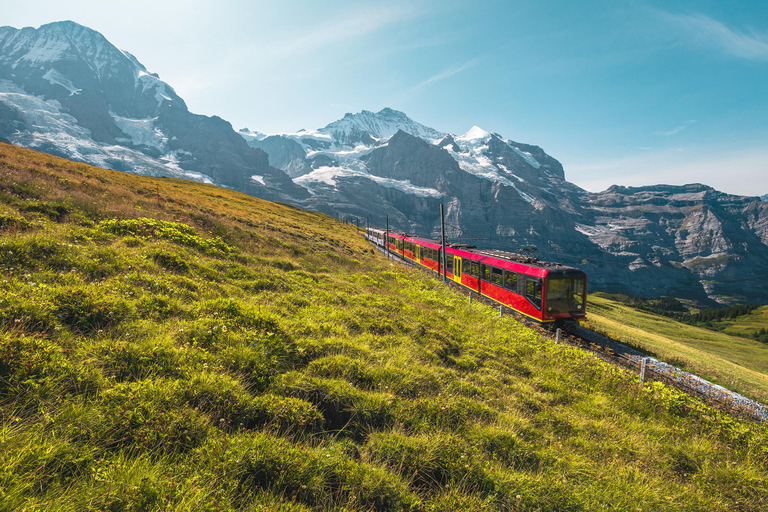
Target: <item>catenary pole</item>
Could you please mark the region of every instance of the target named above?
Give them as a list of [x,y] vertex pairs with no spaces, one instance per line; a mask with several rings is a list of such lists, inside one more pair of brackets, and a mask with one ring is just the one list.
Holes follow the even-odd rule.
[[446,252],[445,231],[444,206],[441,202],[440,206],[441,226],[441,234],[442,256],[442,281],[445,282],[446,280]]
[[386,225],[385,244],[387,252],[387,257],[389,258],[390,257],[389,238],[389,232],[388,215],[386,215]]

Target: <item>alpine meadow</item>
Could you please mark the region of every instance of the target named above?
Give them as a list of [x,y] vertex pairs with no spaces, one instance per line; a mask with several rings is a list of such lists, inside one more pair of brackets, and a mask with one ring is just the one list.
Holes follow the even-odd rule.
[[729,416],[660,383],[639,383],[638,377],[575,348],[555,344],[525,326],[419,272],[386,260],[352,227],[326,215],[259,199],[224,188],[172,178],[154,178],[105,170],[0,143],[0,464],[0,510],[212,510],[347,511],[635,510],[748,511],[768,509],[768,427]]

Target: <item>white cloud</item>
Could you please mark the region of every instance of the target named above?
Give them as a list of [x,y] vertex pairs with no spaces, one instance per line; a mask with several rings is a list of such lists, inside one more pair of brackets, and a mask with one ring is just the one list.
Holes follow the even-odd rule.
[[654,132],[654,135],[665,136],[671,136],[676,134],[680,132],[686,128],[690,125],[696,122],[695,120],[690,120],[685,122],[677,127],[667,131],[660,131]]
[[699,13],[691,14],[674,14],[663,11],[657,11],[661,17],[672,25],[690,42],[705,48],[714,48],[733,56],[749,60],[762,61],[768,61],[768,34],[754,32],[748,33],[732,29],[721,22]]
[[681,185],[691,183],[703,183],[723,192],[740,195],[758,196],[768,193],[768,149],[764,148],[718,153],[706,153],[696,149],[678,148],[661,151],[646,151],[642,153],[621,158],[571,164],[566,167],[566,178],[589,191],[602,191],[614,184],[626,186],[644,186],[660,184]]
[[447,68],[427,79],[417,84],[404,92],[393,101],[393,103],[414,97],[422,91],[436,83],[437,83],[471,68],[476,64],[478,59],[474,58],[463,64],[451,66]]

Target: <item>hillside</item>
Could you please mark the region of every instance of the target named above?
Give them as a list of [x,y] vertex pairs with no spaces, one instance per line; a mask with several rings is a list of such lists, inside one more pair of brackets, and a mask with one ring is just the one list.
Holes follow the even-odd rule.
[[[694,373],[739,393],[764,403],[768,402],[768,345],[749,338],[736,335],[732,332],[721,332],[685,324],[668,317],[634,308],[629,305],[607,298],[605,294],[597,293],[590,296],[587,309],[589,313],[588,326],[596,330],[676,366]],[[744,325],[753,325],[750,321]],[[761,308],[752,313],[759,312]]]
[[118,173],[0,144],[0,407],[0,510],[354,510],[768,510],[768,428],[734,419],[659,384],[638,385],[637,378],[573,348],[552,344],[523,326],[415,271],[386,262],[350,228],[329,217],[202,184]]

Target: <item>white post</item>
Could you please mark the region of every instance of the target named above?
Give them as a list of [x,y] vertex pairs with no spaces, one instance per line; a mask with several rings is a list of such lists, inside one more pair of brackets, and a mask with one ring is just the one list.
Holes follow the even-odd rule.
[[647,358],[643,358],[641,361],[640,376],[640,385],[642,386],[644,381],[645,375]]
[[501,319],[503,316],[503,305],[500,305],[499,308],[499,315]]

